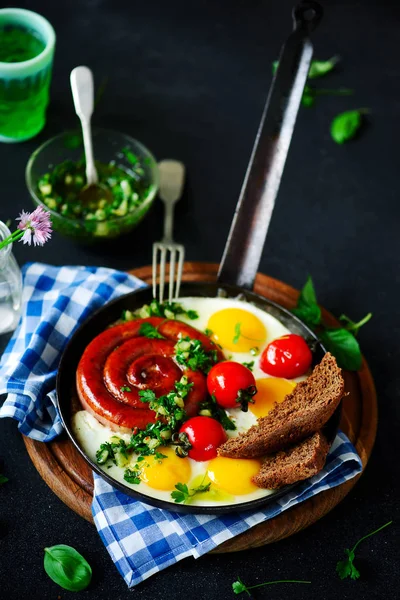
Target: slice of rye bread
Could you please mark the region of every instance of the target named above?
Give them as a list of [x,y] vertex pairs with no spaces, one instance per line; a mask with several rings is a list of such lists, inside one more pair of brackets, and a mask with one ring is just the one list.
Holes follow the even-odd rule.
[[329,445],[324,435],[320,431],[316,433],[287,450],[266,457],[262,464],[260,471],[251,480],[260,488],[274,489],[306,479],[318,473],[324,466],[329,449]]
[[344,393],[344,380],[335,359],[330,353],[326,353],[320,364],[316,366],[310,376],[304,381],[297,384],[292,393],[288,394],[282,402],[276,405],[266,416],[259,419],[248,431],[228,440],[218,448],[218,455],[233,458],[257,458],[282,450],[304,439],[322,428],[332,415],[337,407]]

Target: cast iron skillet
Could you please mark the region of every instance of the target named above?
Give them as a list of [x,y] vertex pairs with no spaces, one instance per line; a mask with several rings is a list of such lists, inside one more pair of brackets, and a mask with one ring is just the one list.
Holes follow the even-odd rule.
[[[318,23],[322,15],[322,9],[316,2],[308,1],[300,4],[293,10],[294,30],[283,47],[279,61],[279,67],[275,76],[265,108],[233,221],[216,283],[184,283],[181,288],[181,296],[212,297],[223,295],[251,302],[283,323],[290,331],[301,335],[306,339],[313,351],[313,365],[318,364],[326,351],[315,334],[303,323],[283,307],[252,292],[254,282],[293,130],[309,68],[313,51],[309,35]],[[272,495],[236,505],[220,505],[207,507],[175,504],[148,496],[113,479],[88,457],[78,444],[71,426],[71,419],[75,411],[80,408],[75,381],[77,367],[81,356],[91,340],[120,318],[123,310],[134,310],[152,301],[152,291],[148,287],[126,295],[111,302],[92,315],[76,332],[64,351],[59,367],[57,379],[58,408],[65,428],[75,446],[93,470],[114,487],[126,494],[152,505],[177,512],[219,514],[237,511],[254,510],[283,495],[296,485],[286,486]],[[324,432],[330,443],[334,440],[340,420],[340,407],[325,426]]]

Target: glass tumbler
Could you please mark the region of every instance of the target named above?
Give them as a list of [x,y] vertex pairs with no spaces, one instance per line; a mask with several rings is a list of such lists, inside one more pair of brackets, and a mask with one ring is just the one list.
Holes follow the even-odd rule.
[[[0,335],[14,330],[18,323],[21,309],[22,287],[22,275],[12,251],[12,243],[0,250]],[[4,240],[11,233],[8,227],[0,221],[0,241]]]
[[20,142],[31,138],[38,134],[45,124],[46,110],[49,99],[49,90],[56,36],[53,28],[49,22],[40,15],[29,10],[14,8],[0,9],[0,142]]

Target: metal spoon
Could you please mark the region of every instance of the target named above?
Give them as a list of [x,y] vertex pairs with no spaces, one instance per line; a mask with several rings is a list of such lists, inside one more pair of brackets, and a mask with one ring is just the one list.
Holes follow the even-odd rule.
[[98,183],[98,175],[94,160],[91,127],[91,118],[94,106],[94,90],[93,75],[90,69],[85,66],[78,66],[72,70],[70,77],[70,81],[75,109],[81,123],[86,163],[86,175],[87,183],[80,193],[80,200],[85,203],[95,202],[101,199],[111,200],[111,195],[108,189]]

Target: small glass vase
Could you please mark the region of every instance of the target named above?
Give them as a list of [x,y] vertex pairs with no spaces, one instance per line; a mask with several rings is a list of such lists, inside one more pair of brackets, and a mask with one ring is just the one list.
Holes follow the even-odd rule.
[[[12,252],[12,244],[10,244],[0,250],[0,334],[2,334],[13,331],[16,327],[18,323],[21,309],[22,287],[22,275],[19,267]],[[0,242],[10,235],[11,233],[6,225],[0,221]]]

